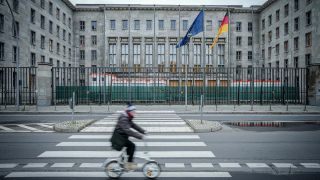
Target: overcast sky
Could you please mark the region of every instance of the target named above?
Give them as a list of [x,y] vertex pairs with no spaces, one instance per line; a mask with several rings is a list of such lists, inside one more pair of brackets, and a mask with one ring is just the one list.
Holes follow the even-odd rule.
[[170,4],[179,5],[177,4],[184,5],[243,5],[244,7],[248,7],[252,5],[261,5],[268,0],[70,0],[74,5],[77,4],[163,4],[172,5]]

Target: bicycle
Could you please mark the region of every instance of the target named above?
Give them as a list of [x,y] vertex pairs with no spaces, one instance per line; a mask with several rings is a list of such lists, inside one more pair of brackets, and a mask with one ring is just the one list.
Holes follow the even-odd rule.
[[[125,163],[127,163],[128,157],[126,153],[126,147],[124,147],[121,151],[120,155],[115,159],[107,159],[105,163],[104,164],[104,168],[106,173],[108,177],[112,179],[116,179],[120,177],[123,173],[127,172],[131,172],[124,167]],[[138,158],[141,158],[145,160],[147,160],[146,161],[142,167],[142,172],[144,176],[150,179],[154,179],[158,177],[160,175],[161,169],[158,163],[154,160],[150,159],[150,158],[147,151],[145,151],[143,156]],[[145,143],[145,147],[147,147],[146,142]]]

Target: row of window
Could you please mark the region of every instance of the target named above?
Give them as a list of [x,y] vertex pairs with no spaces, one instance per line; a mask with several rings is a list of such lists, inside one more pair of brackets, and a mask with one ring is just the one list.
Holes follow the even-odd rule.
[[[122,26],[121,24],[122,30],[128,30],[129,27],[128,20],[122,20]],[[165,24],[164,20],[158,20],[158,29],[160,30],[164,30],[165,28]],[[207,20],[206,23],[206,30],[211,31],[213,27],[212,20]],[[177,20],[170,20],[170,30],[177,30],[176,21]],[[134,25],[133,29],[136,30],[140,30],[141,28],[140,24],[140,20],[134,20]],[[183,20],[182,23],[182,30],[186,31],[189,27],[188,20]],[[153,26],[152,20],[146,20],[146,30],[152,30],[152,26]],[[86,29],[86,22],[84,21],[80,21],[79,24],[80,31],[85,31]],[[110,20],[110,30],[116,30],[116,20]],[[91,21],[91,29],[92,31],[96,31],[97,29],[97,21]],[[242,30],[242,22],[236,22],[236,30],[237,32],[241,32]],[[252,30],[252,22],[248,22],[248,31],[251,32]],[[218,25],[219,27],[222,22],[223,21],[220,21],[219,20]]]
[[[52,2],[48,2],[48,11],[50,15],[53,15],[53,4]],[[40,7],[45,10],[47,5],[46,4],[46,0],[40,0]],[[59,20],[60,20],[60,8],[56,7],[56,19]],[[66,18],[66,13],[63,12],[62,15],[62,23],[66,25],[66,21],[67,17]],[[31,19],[34,19],[35,17],[35,10],[31,8]],[[71,17],[69,17],[68,20],[68,26],[71,30]],[[35,4],[35,0],[31,0],[34,2]]]
[[[312,15],[311,10],[307,12],[306,11],[305,16],[306,24],[304,25],[308,26],[312,24]],[[273,24],[272,19],[273,21],[272,14],[268,16],[268,25],[271,26]],[[277,10],[276,13],[276,22],[279,22],[280,20],[280,10]],[[289,4],[285,5],[285,12],[284,17],[287,17],[289,12],[288,13],[289,9],[289,5],[287,5]],[[262,30],[264,30],[266,26],[265,23],[265,19],[264,20],[263,18],[261,23],[262,23],[261,27],[262,25]],[[296,19],[299,19],[299,17],[296,17],[295,20],[295,24],[300,22],[296,22],[297,21]]]

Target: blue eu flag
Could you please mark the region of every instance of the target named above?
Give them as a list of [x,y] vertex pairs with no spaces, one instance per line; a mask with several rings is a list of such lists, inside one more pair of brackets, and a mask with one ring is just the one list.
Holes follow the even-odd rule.
[[185,45],[190,41],[190,37],[194,36],[203,31],[204,31],[203,23],[204,21],[204,12],[202,9],[198,15],[187,32],[187,33],[184,37],[176,46],[176,48],[177,48],[181,47]]

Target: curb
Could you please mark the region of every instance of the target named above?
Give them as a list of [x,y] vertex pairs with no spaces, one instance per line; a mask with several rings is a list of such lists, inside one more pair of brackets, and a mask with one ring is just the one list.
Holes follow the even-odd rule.
[[222,129],[222,125],[219,122],[215,121],[211,121],[203,120],[201,124],[201,120],[185,120],[188,125],[195,131],[193,132],[200,133],[215,132],[220,130]]
[[57,132],[70,133],[74,133],[79,132],[84,128],[90,125],[96,121],[97,120],[79,120],[67,121],[60,123],[54,124],[53,129],[53,130]]

